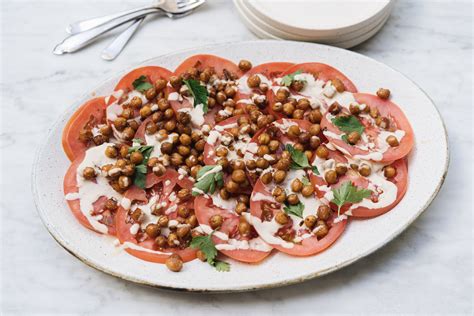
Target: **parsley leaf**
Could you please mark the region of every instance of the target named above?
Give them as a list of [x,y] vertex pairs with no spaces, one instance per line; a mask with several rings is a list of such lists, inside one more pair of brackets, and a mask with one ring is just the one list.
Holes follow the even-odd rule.
[[304,184],[302,185],[306,185],[310,184],[310,180],[305,176],[303,178],[302,176],[301,182]]
[[286,203],[283,209],[285,212],[285,213],[294,215],[301,218],[303,217],[304,205],[302,202],[297,203],[299,204],[294,205],[290,205]]
[[218,252],[212,239],[212,235],[214,231],[212,233],[206,236],[201,236],[193,237],[193,238],[189,246],[195,249],[199,249],[205,254],[206,260],[211,266],[215,267],[217,271],[222,272],[226,272],[230,271],[230,264],[226,262],[216,259]]
[[338,216],[340,215],[340,211],[343,205],[347,203],[356,203],[360,202],[365,198],[371,197],[372,191],[367,189],[358,189],[358,187],[353,185],[351,181],[348,181],[344,183],[338,188],[332,190],[334,195],[332,202],[338,206]]
[[290,169],[297,170],[302,169],[311,168],[314,174],[318,175],[320,174],[316,166],[311,166],[308,161],[307,157],[304,153],[296,149],[290,144],[285,145],[286,149],[290,154],[291,156],[291,162]]
[[340,130],[346,133],[350,133],[354,131],[358,132],[359,134],[363,133],[365,129],[364,127],[356,117],[352,115],[348,116],[340,116],[336,117],[331,120],[333,124],[339,128],[339,130]]
[[221,188],[224,184],[222,169],[222,167],[218,165],[208,165],[200,169],[197,175],[197,180],[194,185],[192,191],[192,195],[195,196],[206,193],[214,194],[216,188]]
[[154,147],[152,146],[136,146],[129,148],[129,153],[131,153],[137,151],[143,154],[143,160],[141,164],[135,166],[134,180],[134,184],[138,187],[143,189],[145,187],[147,170],[147,164]]
[[191,79],[187,80],[183,80],[183,81],[188,88],[193,97],[194,101],[194,106],[195,108],[198,104],[202,104],[204,113],[208,113],[208,106],[207,102],[208,98],[208,92],[206,87],[200,84],[201,83],[197,80]]
[[295,79],[294,77],[297,75],[302,73],[301,69],[294,72],[294,73],[286,75],[282,78],[281,83],[285,86],[289,87]]
[[143,75],[133,81],[132,86],[133,84],[134,88],[140,92],[144,92],[151,88],[153,88],[153,85],[147,81],[147,77]]

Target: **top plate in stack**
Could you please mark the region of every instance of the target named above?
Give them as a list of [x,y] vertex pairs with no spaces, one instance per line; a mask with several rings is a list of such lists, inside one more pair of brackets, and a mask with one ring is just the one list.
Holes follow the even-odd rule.
[[234,0],[234,4],[244,23],[258,36],[264,38],[317,42],[345,48],[349,48],[359,44],[371,37],[381,29],[387,20],[394,4],[394,0],[379,0],[375,1],[357,0],[313,0],[309,1],[245,0]]

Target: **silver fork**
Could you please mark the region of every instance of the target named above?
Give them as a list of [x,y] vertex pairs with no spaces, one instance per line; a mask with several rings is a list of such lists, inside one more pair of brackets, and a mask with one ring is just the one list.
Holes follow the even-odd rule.
[[66,32],[71,34],[75,34],[86,31],[99,26],[110,22],[116,19],[127,16],[137,13],[146,12],[153,10],[160,9],[166,12],[173,13],[173,14],[182,13],[183,11],[187,11],[187,7],[199,1],[197,0],[156,0],[150,5],[141,7],[119,12],[112,14],[94,18],[76,22],[71,24],[67,27]]
[[[74,52],[86,46],[94,41],[101,35],[123,24],[133,20],[141,18],[151,13],[179,14],[187,12],[194,9],[203,4],[206,0],[167,0],[159,2],[163,4],[160,8],[156,7],[143,11],[141,11],[115,18],[101,25],[80,33],[70,35],[54,48],[53,53],[59,55],[61,54]],[[182,4],[186,2],[186,6]]]
[[[101,56],[102,59],[110,61],[115,59],[122,51],[134,34],[145,18],[144,17],[134,21],[130,26],[128,26],[126,30],[121,33],[102,51]],[[192,10],[179,14],[169,14],[171,13],[166,14],[168,17],[174,19],[183,17],[191,13],[194,10]]]

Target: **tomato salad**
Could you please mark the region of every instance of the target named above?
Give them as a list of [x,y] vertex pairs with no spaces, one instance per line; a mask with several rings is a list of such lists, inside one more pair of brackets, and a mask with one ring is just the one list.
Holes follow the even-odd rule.
[[407,117],[391,99],[389,89],[381,88],[374,94],[360,93],[353,82],[337,69],[323,63],[306,63],[274,62],[253,66],[250,61],[242,60],[238,63],[213,55],[196,55],[187,59],[173,71],[157,66],[137,68],[124,76],[110,95],[91,99],[74,113],[64,129],[62,142],[66,155],[72,162],[64,178],[64,195],[73,215],[83,226],[97,233],[115,236],[126,252],[142,260],[165,264],[170,271],[180,272],[185,262],[197,259],[219,271],[230,271],[232,260],[256,265],[276,252],[301,257],[316,255],[334,244],[350,228],[349,221],[379,216],[393,209],[405,195],[408,183],[408,154],[414,146],[414,134]]

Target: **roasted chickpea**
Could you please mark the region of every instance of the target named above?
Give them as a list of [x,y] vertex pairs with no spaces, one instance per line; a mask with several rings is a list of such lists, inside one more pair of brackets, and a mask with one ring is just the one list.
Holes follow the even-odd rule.
[[306,184],[308,185],[304,185],[301,191],[301,194],[305,197],[309,197],[313,195],[314,191],[314,189],[312,185],[310,184]]
[[138,223],[142,221],[143,217],[143,213],[141,209],[140,208],[136,208],[130,215],[130,216],[134,222]]
[[202,152],[204,149],[206,142],[206,141],[202,139],[198,141],[197,141],[194,146],[194,147],[197,151]]
[[293,104],[289,102],[288,102],[284,104],[283,105],[283,113],[288,116],[291,116],[295,110],[295,108]]
[[132,183],[131,179],[127,176],[120,176],[118,180],[118,184],[121,189],[127,189]]
[[107,146],[105,150],[105,155],[110,158],[116,158],[118,156],[118,152],[116,147],[114,146]]
[[311,136],[309,143],[311,149],[315,149],[319,147],[321,143],[320,138],[317,136]]
[[382,99],[387,100],[390,96],[390,91],[389,89],[381,88],[377,90],[377,96]]
[[295,125],[293,125],[288,128],[288,135],[291,137],[297,137],[299,136],[301,132],[299,126]]
[[159,217],[157,224],[161,227],[167,227],[169,222],[169,220],[168,216],[164,215],[163,215]]
[[191,230],[190,226],[186,225],[185,226],[181,226],[177,229],[176,233],[179,238],[185,238],[190,234]]
[[317,214],[318,218],[324,220],[330,219],[329,218],[331,214],[331,210],[329,206],[327,205],[321,205],[318,207]]
[[359,104],[355,103],[351,103],[349,107],[349,110],[352,115],[359,115],[361,111]]
[[286,88],[280,88],[277,90],[276,97],[276,101],[279,102],[283,102],[288,98],[289,94],[290,94],[288,89]]
[[155,81],[155,87],[156,91],[160,92],[164,90],[165,89],[167,84],[167,80],[161,79],[159,79]]
[[245,172],[243,170],[239,169],[232,171],[232,175],[231,177],[233,181],[237,183],[241,183],[245,182],[246,178]]
[[333,103],[329,106],[328,111],[329,112],[333,115],[337,115],[341,110],[342,107],[341,106],[338,102],[335,102]]
[[151,107],[148,105],[146,105],[142,107],[139,112],[142,119],[144,119],[151,115],[152,113]]
[[113,123],[115,127],[118,131],[123,131],[125,128],[127,124],[127,120],[126,119],[122,117],[118,117]]
[[335,87],[337,92],[341,93],[345,91],[345,88],[343,82],[339,79],[336,78],[331,80],[332,85]]
[[262,158],[258,158],[256,161],[256,167],[262,169],[266,169],[267,167],[268,169],[269,163],[266,159]]
[[128,156],[129,152],[129,146],[125,145],[121,145],[120,150],[120,155],[122,158],[126,158]]
[[397,175],[397,171],[395,167],[391,166],[386,166],[384,169],[384,176],[387,178],[392,178],[396,176]]
[[325,237],[328,233],[329,231],[328,227],[324,222],[320,221],[318,221],[317,224],[317,229],[316,234],[315,232],[316,237],[321,238]]
[[201,261],[204,262],[208,259],[207,258],[204,252],[200,250],[199,249],[196,253],[197,258]]
[[240,70],[241,70],[245,72],[251,69],[252,67],[252,65],[250,61],[246,60],[240,60],[240,61],[238,65]]
[[325,146],[321,145],[316,149],[316,154],[319,158],[323,159],[327,159],[329,155],[329,151],[328,150]]
[[177,254],[173,254],[167,258],[165,262],[166,266],[170,271],[177,272],[181,271],[183,266],[183,261],[181,257]]
[[247,205],[243,202],[238,202],[236,206],[235,211],[238,214],[240,214],[247,211]]
[[238,226],[238,229],[241,236],[246,236],[250,234],[251,227],[249,223],[245,221],[241,221]]
[[261,180],[264,184],[269,184],[273,179],[272,173],[271,172],[267,172],[263,174],[262,174],[260,178]]
[[226,182],[225,187],[228,192],[233,193],[237,193],[239,190],[239,184],[236,182],[232,180],[230,180]]
[[247,85],[251,88],[258,88],[261,82],[261,80],[259,76],[257,75],[251,75],[247,80]]
[[287,174],[286,171],[282,170],[276,170],[273,176],[275,183],[282,183],[285,179]]
[[255,160],[247,160],[246,163],[245,163],[248,170],[253,170],[257,168],[257,165]]
[[143,161],[144,158],[142,153],[138,151],[135,151],[130,154],[130,161],[134,164],[138,165],[139,164]]
[[311,137],[311,135],[307,132],[301,132],[299,136],[298,135],[298,139],[299,143],[303,144],[307,144],[309,141]]
[[280,102],[275,102],[272,106],[273,111],[278,112],[282,112],[283,110],[283,104]]
[[212,215],[209,220],[209,224],[212,229],[217,229],[221,227],[223,223],[223,219],[221,215]]
[[347,140],[349,144],[353,145],[357,143],[360,140],[361,136],[358,131],[351,131],[347,136]]
[[158,130],[158,126],[152,121],[149,121],[146,125],[145,132],[146,130],[146,134],[151,135],[155,134]]
[[260,134],[258,138],[258,142],[262,145],[268,145],[271,140],[270,136],[266,133],[261,133],[263,134]]
[[396,147],[399,146],[399,142],[397,138],[395,136],[391,135],[386,138],[386,142],[392,147]]
[[185,157],[189,156],[190,152],[190,148],[188,146],[180,145],[176,148],[178,149],[178,153],[182,156]]
[[333,184],[337,183],[337,174],[335,170],[330,170],[326,172],[324,176],[325,180],[328,184]]
[[91,129],[89,129],[83,128],[85,129],[81,129],[79,133],[79,140],[86,143],[90,141],[93,137],[93,133],[92,133]]
[[180,87],[182,84],[182,78],[179,76],[172,76],[169,78],[171,86],[176,89]]
[[306,227],[311,230],[315,225],[317,221],[317,220],[316,216],[312,215],[309,215],[304,219],[304,223]]
[[293,80],[290,87],[294,90],[299,92],[300,91],[304,89],[305,83],[304,81],[300,80]]
[[377,108],[375,107],[371,107],[369,111],[370,116],[375,119],[379,116],[379,112]]
[[170,104],[168,100],[164,99],[159,99],[157,103],[159,110],[163,112],[170,108]]
[[171,156],[171,157],[170,161],[173,166],[179,166],[183,164],[183,156],[182,156],[178,153],[173,153]]
[[319,109],[315,109],[310,112],[308,118],[309,119],[311,123],[315,124],[316,123],[320,123],[322,119],[322,114],[320,110]]
[[278,224],[283,225],[287,224],[289,220],[288,216],[285,212],[281,211],[279,211],[275,216],[275,220]]
[[158,236],[155,240],[155,244],[159,247],[157,248],[161,248],[165,247],[166,243],[166,237],[159,235],[161,236]]
[[366,177],[370,176],[371,172],[372,171],[370,166],[366,164],[363,164],[359,166],[359,170],[358,170],[361,175],[365,177]]
[[286,171],[289,169],[290,165],[291,164],[290,159],[285,158],[281,158],[275,165],[275,167],[277,170],[281,170]]
[[145,91],[145,97],[149,100],[151,100],[155,98],[157,94],[156,89],[153,87]]
[[269,150],[268,146],[264,145],[260,145],[262,146],[259,146],[257,150],[257,154],[259,157],[263,157],[265,155],[269,154],[270,150]]
[[122,135],[122,136],[124,139],[129,141],[132,140],[135,134],[135,130],[132,129],[134,128],[128,127],[127,127],[123,130]]
[[197,217],[194,215],[189,216],[186,220],[186,223],[192,227],[193,228],[197,226],[198,226],[198,224]]
[[308,99],[306,98],[300,98],[297,103],[296,108],[304,111],[310,108],[310,103]]
[[303,183],[298,179],[294,179],[296,180],[293,180],[291,184],[291,188],[293,192],[299,192],[301,191],[303,187]]
[[108,137],[112,136],[113,131],[112,130],[111,126],[107,125],[106,125],[99,127],[99,132],[103,135]]
[[91,167],[85,167],[83,171],[83,178],[87,180],[91,180],[95,178],[96,177],[96,173],[94,169]]
[[287,197],[287,202],[291,205],[295,205],[299,203],[299,199],[297,194],[289,194]]
[[147,235],[151,238],[156,238],[161,233],[161,229],[160,229],[159,225],[151,223],[147,225],[145,231]]
[[293,112],[292,117],[294,119],[303,119],[304,117],[304,111],[299,109],[297,109]]
[[108,198],[104,206],[106,210],[114,211],[118,208],[118,204],[117,200],[113,198]]
[[189,189],[183,188],[178,191],[177,196],[181,201],[186,201],[190,199],[192,197],[191,192]]
[[336,172],[338,176],[342,176],[346,174],[347,170],[347,166],[345,164],[341,163],[337,163],[336,166]]

